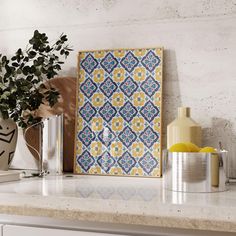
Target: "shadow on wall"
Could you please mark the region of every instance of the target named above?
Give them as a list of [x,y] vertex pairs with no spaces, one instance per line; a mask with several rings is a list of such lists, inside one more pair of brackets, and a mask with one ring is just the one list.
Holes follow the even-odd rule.
[[67,70],[65,70],[61,71],[59,76],[62,77],[75,77],[76,79],[77,75],[77,71],[78,71],[77,67],[71,67]]
[[170,50],[166,49],[168,50],[164,50],[163,61],[163,97],[162,124],[162,149],[165,149],[167,144],[166,135],[167,129],[167,125],[176,118],[177,112],[177,108],[182,105],[181,104],[181,99],[179,83],[178,72],[176,54],[174,50]]
[[232,123],[228,120],[221,118],[213,117],[212,120],[212,127],[203,129],[203,142],[204,146],[208,146],[219,147],[219,142],[221,142],[224,149],[228,151],[228,153],[230,161],[229,166],[230,164],[230,173],[229,173],[231,178],[236,178],[236,133],[234,132],[234,128]]

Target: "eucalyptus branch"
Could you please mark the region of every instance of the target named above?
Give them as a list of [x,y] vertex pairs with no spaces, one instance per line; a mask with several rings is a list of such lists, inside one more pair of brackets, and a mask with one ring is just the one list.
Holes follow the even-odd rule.
[[[35,116],[38,107],[46,101],[52,107],[58,100],[60,93],[50,84],[50,79],[54,78],[61,69],[60,64],[64,63],[62,57],[67,57],[72,49],[66,44],[67,40],[67,35],[61,34],[58,40],[53,44],[49,44],[47,35],[36,30],[33,36],[23,52],[21,48],[17,50],[14,56],[10,59],[0,54],[0,111],[4,119],[10,117],[15,121],[23,128],[29,125],[39,121],[40,117]],[[47,82],[48,87],[44,86]]]

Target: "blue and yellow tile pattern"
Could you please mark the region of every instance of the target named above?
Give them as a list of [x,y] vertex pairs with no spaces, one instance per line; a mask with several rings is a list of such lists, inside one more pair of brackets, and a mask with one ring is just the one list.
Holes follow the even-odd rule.
[[79,52],[79,75],[78,88],[76,142],[75,165],[74,172],[80,174],[125,175],[132,176],[147,176],[156,177],[160,176],[161,134],[161,108],[162,86],[162,65],[163,61],[162,52],[162,48],[151,48],[149,49],[135,49],[107,50],[84,52]]

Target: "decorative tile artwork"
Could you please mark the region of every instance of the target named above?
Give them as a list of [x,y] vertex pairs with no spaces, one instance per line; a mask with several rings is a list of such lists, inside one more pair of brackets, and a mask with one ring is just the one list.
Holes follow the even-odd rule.
[[163,63],[162,48],[152,48],[148,49],[132,49],[108,50],[81,52],[79,54],[79,75],[77,101],[77,116],[76,145],[74,165],[74,172],[80,174],[118,175],[159,177],[161,173],[160,169],[161,141],[161,109],[162,87],[162,65]]

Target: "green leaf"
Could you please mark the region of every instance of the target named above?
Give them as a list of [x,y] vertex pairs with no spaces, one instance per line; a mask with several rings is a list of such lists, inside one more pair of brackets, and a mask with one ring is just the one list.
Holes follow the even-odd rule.
[[52,48],[48,45],[45,49],[46,52],[48,53],[54,49]]
[[33,38],[29,40],[29,42],[32,46],[34,44],[35,40]]
[[13,61],[12,66],[17,67],[19,66],[19,64],[15,62],[14,63]]
[[18,75],[22,73],[22,70],[18,68],[16,72]]
[[44,74],[48,73],[47,72],[47,70],[43,67],[41,67],[41,72]]
[[54,69],[59,70],[61,70],[61,66],[58,64],[57,63],[54,67]]
[[37,38],[40,34],[38,30],[35,30],[34,32],[34,36],[32,36]]
[[62,46],[60,44],[56,49],[57,51],[61,50]]
[[42,57],[38,57],[38,60],[37,58],[39,65],[42,65],[43,64],[45,60],[44,57],[40,56]]
[[28,81],[30,81],[35,77],[33,75],[30,75],[26,77],[27,82]]
[[66,35],[63,35],[61,38],[62,41],[64,42],[68,40]]
[[5,63],[7,61],[7,57],[5,56],[3,56],[2,59],[2,63]]
[[11,74],[12,71],[10,66],[6,65],[5,68],[7,73],[10,74]]
[[18,59],[16,59],[18,63],[21,61],[21,57],[19,56],[15,57]]
[[16,53],[17,56],[19,56],[23,54],[22,51],[22,50],[23,49],[19,48]]
[[26,56],[23,60],[24,62],[28,62],[29,61],[29,57]]
[[37,69],[36,70],[34,73],[36,76],[40,76],[41,75],[41,71]]
[[25,128],[27,128],[27,123],[23,121],[20,121],[18,124],[20,127],[24,129]]
[[30,51],[28,54],[30,59],[34,58],[37,54],[35,51]]
[[29,66],[25,66],[22,70],[23,73],[26,77],[30,72],[30,67]]
[[30,68],[30,73],[32,73],[32,74],[36,72],[36,67],[32,65]]

